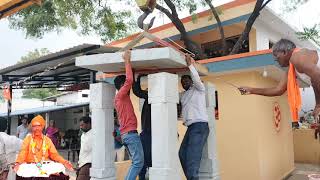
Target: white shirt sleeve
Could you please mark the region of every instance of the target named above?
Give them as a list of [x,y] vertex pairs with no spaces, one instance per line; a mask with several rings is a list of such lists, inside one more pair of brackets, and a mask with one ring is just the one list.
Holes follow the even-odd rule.
[[201,80],[199,75],[195,67],[191,64],[189,67],[189,69],[191,73],[191,77],[193,81],[194,86],[197,90],[201,91],[205,91],[205,87]]

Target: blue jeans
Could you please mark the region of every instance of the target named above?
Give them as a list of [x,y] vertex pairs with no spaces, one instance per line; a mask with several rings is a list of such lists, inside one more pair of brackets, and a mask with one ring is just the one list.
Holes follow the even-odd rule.
[[132,163],[130,167],[126,177],[125,180],[136,180],[136,178],[140,172],[144,164],[144,157],[142,145],[138,134],[136,133],[132,133],[130,134],[126,134],[122,136],[122,140],[124,145],[126,146],[129,151],[130,156],[132,160]]
[[141,171],[140,172],[139,176],[139,180],[145,180],[145,176],[147,168],[152,166],[152,161],[151,138],[151,130],[144,130],[140,133],[140,137],[143,148],[144,154],[144,165]]
[[200,164],[202,156],[202,151],[205,144],[206,143],[209,132],[209,130],[208,123],[203,122],[199,122],[197,123],[191,124],[188,128],[181,145],[180,147],[179,154],[180,161],[185,175],[187,179],[188,180],[199,180],[199,172]]

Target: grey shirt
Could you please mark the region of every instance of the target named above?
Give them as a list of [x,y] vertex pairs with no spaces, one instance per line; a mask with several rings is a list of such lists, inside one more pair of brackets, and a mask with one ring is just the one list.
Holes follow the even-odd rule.
[[29,132],[28,127],[25,127],[22,123],[21,125],[17,127],[17,134],[19,134],[18,138],[22,139],[23,140],[26,136],[28,133]]

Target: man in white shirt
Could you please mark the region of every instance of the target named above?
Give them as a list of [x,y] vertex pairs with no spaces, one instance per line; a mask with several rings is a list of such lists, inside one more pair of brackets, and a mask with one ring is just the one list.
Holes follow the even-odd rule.
[[92,159],[92,137],[91,122],[91,118],[87,116],[80,118],[80,128],[83,132],[81,136],[81,145],[78,165],[79,163],[79,168],[77,172],[77,180],[90,180],[90,174],[89,172],[91,167]]
[[191,76],[187,75],[182,76],[181,81],[182,86],[185,90],[182,95],[180,100],[182,108],[182,114],[184,125],[188,127],[187,131],[180,147],[179,154],[180,161],[187,180],[199,180],[199,172],[200,164],[202,156],[202,151],[207,139],[209,132],[207,112],[206,108],[205,91],[205,87],[200,78],[193,64],[195,63],[193,59],[187,54],[186,61],[188,66],[191,74]]
[[23,140],[29,132],[27,121],[26,117],[25,119],[24,117],[21,121],[22,123],[21,125],[17,127],[17,134],[16,134],[18,138],[22,139]]

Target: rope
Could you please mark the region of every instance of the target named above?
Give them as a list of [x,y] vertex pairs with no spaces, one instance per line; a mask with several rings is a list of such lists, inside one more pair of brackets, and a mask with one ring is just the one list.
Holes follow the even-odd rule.
[[168,37],[166,38],[177,46],[181,48],[187,52],[193,57],[195,57],[195,54],[190,51],[177,43],[172,40],[172,39]]
[[[192,58],[193,57],[194,59],[195,55],[195,54],[184,47],[180,45],[174,41],[169,37],[167,37],[168,40],[174,44],[190,54]],[[164,25],[165,19],[164,21],[165,14],[162,12],[160,10],[160,14],[161,12],[162,14],[163,19],[162,17],[163,22],[162,25]],[[164,3],[163,0],[161,2],[161,3],[162,8]]]

